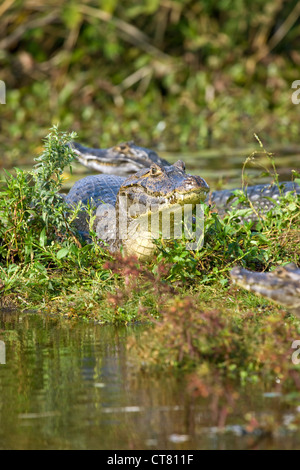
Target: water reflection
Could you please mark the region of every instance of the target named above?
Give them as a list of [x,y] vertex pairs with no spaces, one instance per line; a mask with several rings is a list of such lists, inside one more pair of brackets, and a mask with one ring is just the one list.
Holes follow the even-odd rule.
[[211,400],[195,399],[187,394],[184,382],[169,373],[158,377],[151,377],[144,374],[132,374],[132,368],[126,347],[126,340],[132,335],[139,336],[144,326],[118,327],[96,325],[28,313],[17,313],[8,312],[0,314],[0,339],[6,343],[6,364],[0,364],[0,449],[183,449],[262,448],[295,447],[299,442],[299,433],[287,434],[284,441],[280,436],[266,439],[259,435],[247,435],[240,424],[248,410],[254,410],[258,413],[285,413],[279,406],[279,396],[270,397],[259,392],[243,393],[223,433],[215,424],[209,405]]

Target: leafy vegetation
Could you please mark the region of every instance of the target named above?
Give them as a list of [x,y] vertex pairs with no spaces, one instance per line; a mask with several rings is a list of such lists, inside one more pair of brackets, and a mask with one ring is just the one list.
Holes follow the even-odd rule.
[[41,4],[26,0],[21,2],[5,2],[1,8],[0,25],[0,52],[1,80],[6,82],[7,93],[6,106],[1,106],[2,128],[0,140],[4,162],[17,162],[37,152],[40,139],[46,134],[49,124],[59,122],[62,128],[80,132],[80,140],[91,145],[105,147],[124,140],[134,140],[149,147],[157,146],[168,150],[199,149],[211,146],[244,146],[252,139],[253,131],[263,136],[266,143],[299,143],[298,120],[298,107],[291,102],[293,80],[299,79],[299,5],[297,0],[286,2],[279,0],[255,0],[250,4],[240,0],[221,1],[201,0],[162,1],[148,0],[139,5],[130,0],[120,2],[103,0],[46,1]]

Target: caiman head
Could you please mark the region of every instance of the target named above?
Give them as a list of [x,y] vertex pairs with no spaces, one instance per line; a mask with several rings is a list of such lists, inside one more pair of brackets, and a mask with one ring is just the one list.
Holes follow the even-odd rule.
[[[126,254],[134,254],[143,259],[150,259],[155,249],[153,238],[158,238],[165,228],[169,238],[173,238],[175,221],[182,221],[183,206],[189,204],[191,208],[205,200],[209,187],[205,181],[199,176],[190,175],[185,172],[185,164],[179,160],[174,165],[168,166],[159,165],[154,163],[149,168],[140,170],[134,175],[126,179],[121,186],[117,197],[116,208],[117,219],[119,223],[118,237],[121,241]],[[167,219],[168,228],[162,225]]]
[[141,169],[149,166],[153,163],[156,163],[160,165],[170,165],[167,161],[162,159],[152,150],[135,145],[133,142],[126,142],[107,149],[96,149],[85,147],[73,141],[70,145],[74,152],[76,157],[80,163],[100,173],[114,175],[127,176],[135,173]]
[[247,290],[267,298],[292,310],[293,313],[300,317],[300,270],[294,263],[290,263],[285,266],[281,266],[271,272],[253,272],[241,267],[235,267],[231,270],[230,275],[233,282]]
[[198,203],[204,201],[209,188],[205,180],[198,176],[186,174],[184,161],[179,160],[171,166],[164,166],[153,163],[150,168],[146,168],[139,171],[134,175],[126,179],[120,188],[119,195],[125,195],[131,200],[139,201],[142,205],[159,203],[169,205],[177,203],[181,205],[187,203]]

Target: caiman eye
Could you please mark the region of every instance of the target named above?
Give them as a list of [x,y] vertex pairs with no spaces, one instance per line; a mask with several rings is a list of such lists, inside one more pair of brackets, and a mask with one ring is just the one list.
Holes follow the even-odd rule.
[[150,175],[153,176],[161,174],[162,172],[161,168],[157,165],[156,164],[152,164],[150,168]]
[[185,171],[185,163],[183,161],[179,160],[176,162],[175,162],[173,166],[174,166],[184,171]]

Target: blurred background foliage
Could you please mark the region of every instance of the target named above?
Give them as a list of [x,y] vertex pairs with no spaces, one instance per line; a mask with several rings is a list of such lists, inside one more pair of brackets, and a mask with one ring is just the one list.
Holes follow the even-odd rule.
[[299,106],[292,104],[292,82],[300,77],[300,2],[292,0],[217,0],[145,0],[141,3],[131,0],[50,0],[42,2],[35,0],[3,0],[0,6],[0,77],[7,85],[6,104],[0,106],[1,120],[1,166],[36,153],[50,126],[59,123],[62,131],[78,131],[79,141],[92,146],[110,146],[125,140],[134,140],[141,145],[172,151],[185,149],[194,150],[212,147],[241,147],[253,142],[253,132],[257,133],[267,143],[299,143]]

